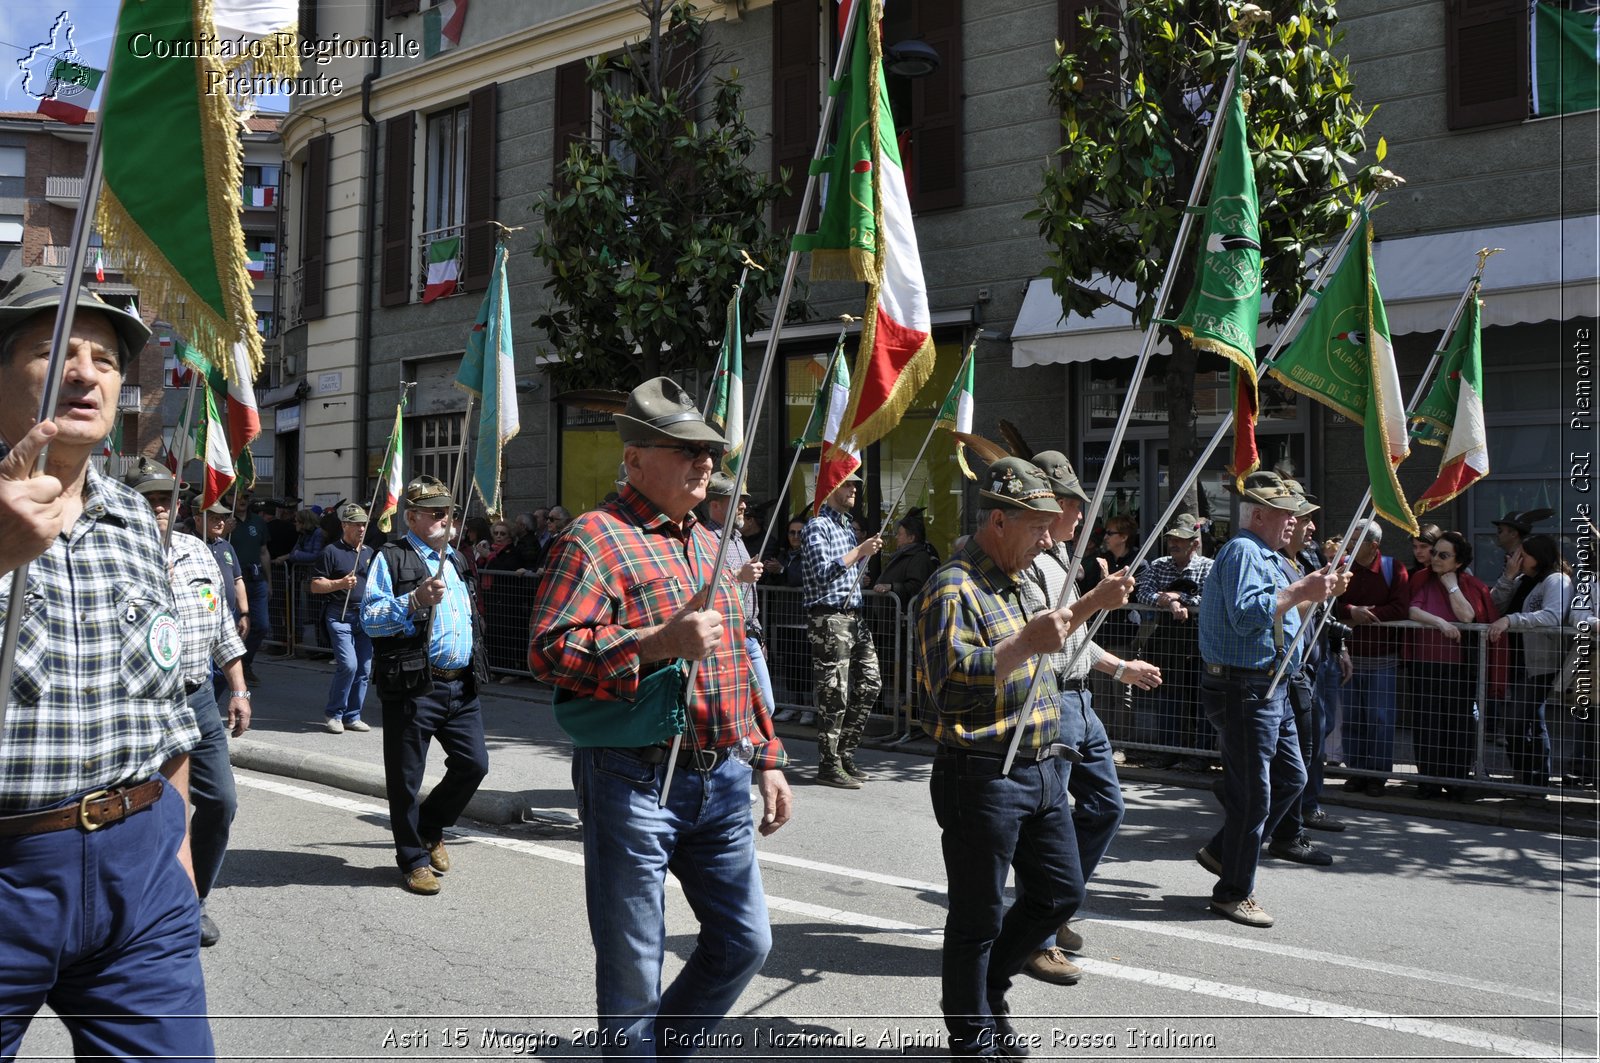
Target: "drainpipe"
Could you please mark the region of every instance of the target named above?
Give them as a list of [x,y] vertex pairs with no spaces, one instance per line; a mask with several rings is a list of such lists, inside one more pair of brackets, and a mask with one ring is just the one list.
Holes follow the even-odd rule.
[[[361,112],[364,123],[364,172],[363,176],[364,222],[359,240],[356,393],[355,397],[356,443],[352,476],[353,487],[348,497],[359,502],[365,495],[365,468],[369,442],[368,405],[371,342],[373,234],[376,222],[376,188],[377,124],[370,107],[373,82],[382,74],[382,57],[374,56],[371,70],[361,81]],[[382,40],[384,4],[373,3],[372,40]]]

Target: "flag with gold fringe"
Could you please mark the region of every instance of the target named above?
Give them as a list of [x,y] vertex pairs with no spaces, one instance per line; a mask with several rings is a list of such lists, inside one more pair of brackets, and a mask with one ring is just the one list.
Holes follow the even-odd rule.
[[1423,445],[1442,447],[1439,475],[1412,507],[1417,515],[1442,505],[1464,492],[1471,484],[1488,475],[1490,468],[1483,398],[1480,305],[1478,295],[1479,284],[1475,279],[1464,315],[1443,354],[1440,369],[1432,387],[1410,416],[1412,438]]

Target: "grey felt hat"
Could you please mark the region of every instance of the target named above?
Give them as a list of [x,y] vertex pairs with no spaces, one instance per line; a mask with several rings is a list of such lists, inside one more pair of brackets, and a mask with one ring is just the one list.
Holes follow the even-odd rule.
[[[37,315],[46,312],[53,314],[60,306],[66,282],[64,271],[42,267],[30,267],[22,270],[0,290],[0,337]],[[117,333],[122,343],[121,364],[124,374],[151,337],[151,330],[138,316],[108,303],[89,287],[79,287],[76,302],[79,311],[92,310],[104,315]]]
[[1074,498],[1086,504],[1090,502],[1090,498],[1085,492],[1079,479],[1066,455],[1058,451],[1046,451],[1035,455],[1032,460],[1032,464],[1042,471],[1049,481],[1055,495]]
[[657,377],[643,383],[630,392],[624,412],[612,415],[623,444],[661,442],[692,442],[726,447],[727,441],[706,422],[691,396],[677,382],[665,377]]
[[997,461],[987,469],[981,481],[980,498],[998,507],[1044,513],[1062,513],[1050,480],[1037,466],[1019,457],[1007,457]]

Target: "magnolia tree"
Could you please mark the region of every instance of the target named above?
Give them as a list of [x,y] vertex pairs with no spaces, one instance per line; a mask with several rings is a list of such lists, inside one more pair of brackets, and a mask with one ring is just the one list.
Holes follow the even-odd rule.
[[587,81],[599,104],[599,136],[577,138],[557,166],[555,188],[541,195],[534,208],[544,222],[533,251],[549,272],[550,309],[534,322],[547,333],[557,386],[628,388],[651,376],[710,368],[722,337],[727,305],[741,271],[740,250],[770,269],[751,272],[743,302],[746,321],[760,324],[753,307],[776,291],[788,238],[767,225],[773,203],[785,191],[750,160],[760,141],[745,122],[737,70],[728,66],[729,56],[705,44],[705,23],[689,5],[640,0],[638,6],[649,21],[649,32],[618,54],[590,61]]
[[[1089,2],[1049,74],[1050,97],[1061,110],[1062,144],[1045,176],[1034,217],[1049,248],[1048,275],[1066,313],[1086,316],[1111,303],[1129,310],[1142,329],[1157,315],[1156,301],[1226,77],[1241,40],[1229,26],[1236,7],[1211,0],[1128,0],[1122,5]],[[1351,210],[1370,189],[1381,167],[1356,161],[1367,147],[1364,130],[1373,112],[1356,101],[1347,59],[1335,52],[1341,39],[1334,5],[1300,0],[1264,3],[1271,17],[1249,40],[1237,87],[1245,94],[1248,132],[1260,205],[1262,280],[1275,322],[1287,319],[1308,284],[1307,253],[1333,243],[1351,220]],[[1193,388],[1200,353],[1173,328],[1162,326],[1172,348],[1164,384],[1169,406],[1171,477],[1175,483],[1191,469],[1199,450]],[[1161,317],[1170,320],[1183,307],[1194,279],[1199,224],[1194,225]]]

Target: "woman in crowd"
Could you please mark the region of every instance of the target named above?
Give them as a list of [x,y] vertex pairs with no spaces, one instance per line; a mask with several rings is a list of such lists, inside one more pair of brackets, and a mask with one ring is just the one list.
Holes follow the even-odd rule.
[[1438,540],[1442,532],[1438,526],[1430,523],[1421,525],[1417,536],[1412,539],[1413,551],[1413,560],[1406,562],[1407,576],[1414,575],[1419,571],[1430,566],[1432,548]]
[[[1457,531],[1446,531],[1430,549],[1430,565],[1410,581],[1410,618],[1425,626],[1410,632],[1410,655],[1415,683],[1429,694],[1428,702],[1418,714],[1414,728],[1419,774],[1450,779],[1467,779],[1471,767],[1474,711],[1481,640],[1477,633],[1463,633],[1457,624],[1490,623],[1499,619],[1487,585],[1467,571],[1473,554],[1469,540]],[[1435,798],[1443,794],[1454,800],[1471,800],[1471,795],[1460,786],[1441,791],[1439,784],[1424,782],[1418,785],[1418,797]]]
[[884,564],[872,587],[875,592],[895,594],[903,607],[907,607],[941,563],[938,553],[926,540],[925,524],[920,510],[913,510],[898,521],[895,527],[896,550]]
[[788,522],[785,542],[769,544],[766,561],[775,563],[767,565],[762,582],[771,585],[799,588],[803,585],[802,542],[806,518],[802,515],[793,518]]
[[322,646],[325,641],[325,630],[321,622],[321,607],[313,608],[309,594],[309,567],[318,560],[327,541],[321,526],[321,515],[308,509],[296,511],[295,520],[297,539],[294,549],[282,559],[288,565],[288,581],[293,590],[297,621],[300,626],[302,645],[310,647]]
[[1519,560],[1523,578],[1509,603],[1506,615],[1493,622],[1487,632],[1491,643],[1498,643],[1511,631],[1509,642],[1511,663],[1507,751],[1517,783],[1541,788],[1549,784],[1551,769],[1550,739],[1545,716],[1545,703],[1568,649],[1567,640],[1559,630],[1568,614],[1574,591],[1569,569],[1554,538],[1542,534],[1530,536],[1522,542]]
[[[526,657],[528,629],[536,584],[525,567],[525,557],[512,536],[510,525],[502,520],[490,526],[488,543],[478,563],[479,579],[489,663],[496,670],[526,671],[528,667]],[[515,678],[507,675],[502,682]]]

